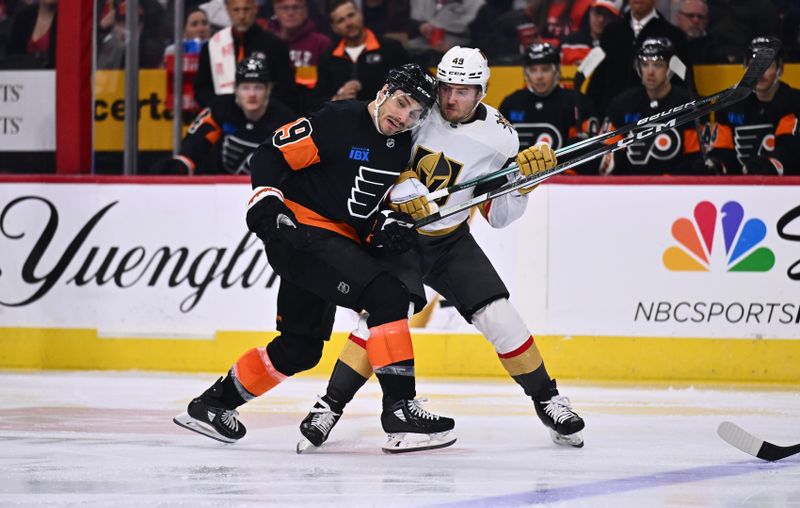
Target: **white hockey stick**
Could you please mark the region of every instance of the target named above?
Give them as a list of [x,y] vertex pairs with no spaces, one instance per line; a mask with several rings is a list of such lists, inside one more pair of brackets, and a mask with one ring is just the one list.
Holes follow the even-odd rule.
[[776,461],[800,453],[800,444],[788,446],[779,446],[758,438],[749,433],[737,425],[731,422],[725,421],[720,424],[717,430],[718,435],[725,441],[734,447],[744,452],[761,459],[769,461]]
[[[763,74],[775,58],[780,42],[775,40],[772,47],[760,49],[756,54],[737,85],[705,98],[699,98],[649,117],[641,119],[635,124],[630,124],[614,131],[596,136],[565,148],[556,152],[557,157],[583,149],[587,150],[574,158],[562,163],[551,169],[509,182],[496,189],[474,197],[470,200],[444,208],[416,222],[416,227],[421,227],[521,188],[532,186],[578,165],[626,147],[632,143],[652,137],[666,129],[676,127],[706,115],[715,110],[736,103],[749,95]],[[492,174],[438,191],[448,191],[445,195],[509,174],[517,170],[516,164]],[[438,199],[433,193],[428,195],[429,200]],[[588,149],[593,144],[601,144],[598,148]],[[620,135],[625,137],[615,141]]]

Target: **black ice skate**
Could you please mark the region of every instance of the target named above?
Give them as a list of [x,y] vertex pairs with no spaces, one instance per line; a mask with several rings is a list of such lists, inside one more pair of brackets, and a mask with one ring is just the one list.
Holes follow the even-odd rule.
[[317,401],[309,413],[300,424],[300,430],[305,439],[299,441],[296,448],[297,454],[302,453],[312,447],[319,447],[326,441],[332,429],[341,417],[341,413],[336,413],[332,411],[328,403],[324,401],[320,396]]
[[245,426],[238,421],[238,412],[225,406],[220,399],[222,392],[222,377],[200,396],[192,400],[189,404],[186,412],[173,418],[174,423],[180,426],[219,441],[227,443],[234,443],[243,437],[246,432]]
[[421,405],[426,399],[418,400],[402,400],[395,403],[388,409],[384,409],[380,419],[384,430],[388,435],[388,441],[382,448],[384,452],[391,453],[409,452],[442,448],[452,445],[456,441],[456,437],[449,435],[454,427],[454,419],[433,414],[423,409]]
[[568,398],[560,395],[557,389],[555,380],[551,380],[549,384],[541,391],[534,401],[536,412],[543,423],[547,426],[553,441],[557,444],[581,448],[584,444],[580,431],[584,428],[585,423],[572,409]]

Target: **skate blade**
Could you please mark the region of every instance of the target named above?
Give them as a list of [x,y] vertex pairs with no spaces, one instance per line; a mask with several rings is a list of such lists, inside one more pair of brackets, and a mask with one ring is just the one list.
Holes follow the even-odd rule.
[[210,438],[227,444],[231,444],[237,441],[234,439],[228,438],[220,434],[210,426],[192,417],[186,412],[185,412],[174,417],[173,422],[179,426]]
[[443,448],[451,446],[456,442],[457,437],[449,435],[451,431],[446,431],[441,433],[427,434],[403,433],[393,434],[389,434],[387,443],[382,446],[382,452],[392,454],[423,451]]
[[573,434],[567,435],[562,435],[551,429],[548,429],[550,433],[551,438],[554,443],[561,446],[568,446],[577,448],[581,448],[585,445],[580,431]]
[[297,443],[296,448],[296,453],[301,454],[307,451],[312,451],[317,449],[318,447],[316,446],[307,439],[304,438]]

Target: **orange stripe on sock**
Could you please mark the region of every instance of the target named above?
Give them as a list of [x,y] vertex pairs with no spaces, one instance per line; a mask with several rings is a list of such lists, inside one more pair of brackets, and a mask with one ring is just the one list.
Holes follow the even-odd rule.
[[265,348],[253,348],[244,353],[236,362],[233,367],[235,376],[248,392],[255,396],[259,396],[271,389],[288,377],[280,372],[273,366]]
[[366,347],[370,363],[373,369],[384,367],[402,361],[414,359],[412,342],[407,318],[370,328],[370,336]]

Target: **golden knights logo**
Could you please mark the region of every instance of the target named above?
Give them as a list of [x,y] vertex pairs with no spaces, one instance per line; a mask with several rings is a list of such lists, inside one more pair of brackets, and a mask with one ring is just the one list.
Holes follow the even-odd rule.
[[513,130],[513,128],[510,122],[498,111],[496,113],[496,123],[500,125],[505,129]]
[[[412,168],[417,174],[421,182],[432,192],[450,186],[455,182],[463,167],[464,164],[445,156],[442,152],[434,152],[420,145],[414,154],[412,161]],[[441,205],[447,197],[437,200],[437,204]]]

